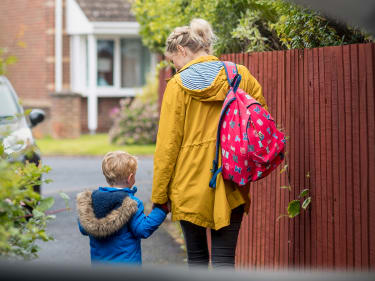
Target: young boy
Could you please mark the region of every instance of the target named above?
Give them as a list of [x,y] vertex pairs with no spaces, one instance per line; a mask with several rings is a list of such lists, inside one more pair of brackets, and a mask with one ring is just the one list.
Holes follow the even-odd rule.
[[92,192],[88,190],[77,195],[77,206],[79,217],[79,229],[83,235],[88,235],[90,239],[91,262],[129,263],[138,264],[142,264],[141,247],[141,238],[148,238],[158,227],[164,220],[169,208],[165,205],[155,205],[151,213],[147,217],[144,213],[143,203],[134,195],[138,189],[134,186],[137,167],[137,162],[136,158],[123,151],[108,152],[104,158],[102,164],[102,170],[107,182],[110,187],[99,187],[99,189]]

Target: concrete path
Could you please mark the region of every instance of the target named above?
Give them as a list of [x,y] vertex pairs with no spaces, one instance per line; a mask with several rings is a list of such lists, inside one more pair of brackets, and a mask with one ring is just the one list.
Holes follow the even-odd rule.
[[[77,226],[77,215],[75,199],[77,193],[85,189],[95,189],[99,186],[107,186],[101,171],[101,162],[102,158],[96,157],[43,157],[43,164],[48,165],[53,169],[45,178],[51,178],[54,182],[42,187],[42,194],[45,196],[53,196],[55,199],[55,206],[51,209],[59,209],[65,207],[64,201],[58,194],[61,190],[71,197],[69,205],[73,210],[65,212],[58,213],[55,220],[49,223],[47,230],[48,233],[55,237],[54,241],[38,243],[41,248],[38,259],[32,262],[34,263],[66,265],[90,265],[89,246],[89,239],[81,235]],[[174,264],[185,265],[186,254],[181,248],[180,244],[175,241],[169,233],[173,224],[168,218],[160,228],[149,238],[142,241],[143,264]],[[140,157],[138,165],[139,167],[136,178],[136,185],[138,189],[137,195],[147,206],[151,195],[153,163],[152,157]]]

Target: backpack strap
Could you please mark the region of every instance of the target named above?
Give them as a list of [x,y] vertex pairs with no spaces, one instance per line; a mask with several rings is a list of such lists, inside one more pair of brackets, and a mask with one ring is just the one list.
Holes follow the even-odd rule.
[[237,90],[241,81],[241,76],[238,72],[237,66],[235,63],[227,61],[224,61],[222,62],[225,70],[228,82],[231,88],[233,88],[233,89],[234,94]]
[[[212,177],[208,185],[212,188],[216,188],[216,181],[218,174],[222,171],[222,167],[218,167],[219,156],[220,144],[220,134],[223,117],[227,110],[228,106],[237,98],[234,98],[227,102],[226,106],[222,109],[217,132],[216,150],[215,155],[215,159],[213,160]],[[236,64],[232,62],[227,61],[223,61],[223,66],[225,70],[229,86],[235,94],[239,86],[241,80],[241,76],[238,71]]]
[[220,133],[223,119],[227,110],[229,106],[235,99],[236,98],[232,98],[230,101],[229,100],[223,109],[222,108],[221,115],[219,121],[217,133],[216,148],[215,154],[215,158],[213,161],[213,168],[211,171],[213,175],[210,181],[209,186],[212,188],[216,188],[216,179],[218,174],[222,171],[222,167],[219,168],[218,166],[220,145]]

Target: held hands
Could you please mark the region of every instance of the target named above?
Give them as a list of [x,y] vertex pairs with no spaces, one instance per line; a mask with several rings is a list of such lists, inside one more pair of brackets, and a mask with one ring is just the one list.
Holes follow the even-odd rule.
[[157,208],[155,207],[162,209],[167,215],[170,211],[170,202],[168,201],[167,203],[161,204],[153,204],[152,209]]

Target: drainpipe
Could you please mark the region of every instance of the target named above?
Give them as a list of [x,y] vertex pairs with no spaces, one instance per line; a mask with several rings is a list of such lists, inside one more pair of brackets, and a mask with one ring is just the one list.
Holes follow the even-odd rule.
[[63,48],[63,30],[62,32],[63,26],[63,11],[62,0],[55,0],[55,92],[61,92],[62,90],[62,72],[63,68],[62,64]]

